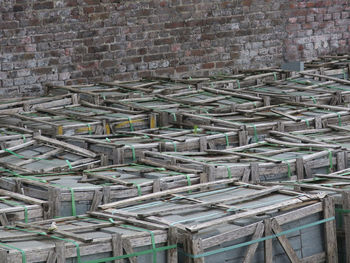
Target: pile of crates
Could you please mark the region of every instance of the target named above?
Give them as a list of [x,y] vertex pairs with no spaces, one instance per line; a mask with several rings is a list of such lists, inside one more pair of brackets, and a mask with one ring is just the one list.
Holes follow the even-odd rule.
[[350,172],[348,164],[350,145],[350,56],[323,57],[305,64],[305,71],[296,72],[273,68],[202,78],[175,79],[158,77],[124,82],[114,82],[72,86],[58,86],[47,84],[44,97],[0,99],[0,263],[60,263],[67,262],[88,263],[111,262],[147,263],[206,262],[350,262]]

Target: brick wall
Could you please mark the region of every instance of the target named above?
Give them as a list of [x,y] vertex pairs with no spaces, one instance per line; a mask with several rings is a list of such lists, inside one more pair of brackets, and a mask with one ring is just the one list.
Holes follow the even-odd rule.
[[0,94],[10,95],[20,93],[28,95],[40,91],[43,83],[73,84],[115,79],[127,79],[155,75],[207,75],[216,72],[231,71],[236,68],[254,68],[279,64],[284,59],[308,59],[318,55],[336,52],[349,52],[349,0],[278,1],[268,0],[156,0],[150,1],[118,0],[0,0],[0,88]]
[[350,0],[312,0],[310,1],[290,1],[286,14],[288,19],[286,29],[289,37],[284,41],[285,53],[285,59],[292,60],[306,60],[321,55],[329,54],[332,52],[350,52]]

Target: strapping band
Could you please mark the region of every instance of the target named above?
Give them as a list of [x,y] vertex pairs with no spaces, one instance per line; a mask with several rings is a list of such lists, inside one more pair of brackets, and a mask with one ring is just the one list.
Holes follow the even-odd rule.
[[253,244],[279,237],[294,232],[314,226],[322,224],[330,221],[335,220],[335,217],[331,217],[329,218],[328,218],[311,223],[280,232],[280,233],[253,240],[235,245],[215,250],[196,255],[190,254],[180,250],[179,252],[185,255],[186,256],[194,259],[209,256],[228,251]]

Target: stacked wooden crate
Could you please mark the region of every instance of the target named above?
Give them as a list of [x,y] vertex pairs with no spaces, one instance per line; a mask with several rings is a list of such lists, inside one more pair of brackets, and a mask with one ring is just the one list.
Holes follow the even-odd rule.
[[[123,82],[119,81],[73,86],[46,85],[46,96],[38,98],[18,98],[0,101],[0,189],[0,223],[0,263],[19,262],[77,262],[81,263],[118,262],[267,262],[337,262],[337,236],[339,243],[339,259],[350,261],[350,257],[344,251],[349,248],[350,232],[347,220],[346,190],[350,141],[350,98],[349,57],[345,56],[325,57],[306,63],[305,71],[295,72],[274,68],[251,70],[202,78],[175,79],[158,77]],[[344,218],[344,224],[336,232],[335,223]],[[335,213],[334,201],[343,217]]]

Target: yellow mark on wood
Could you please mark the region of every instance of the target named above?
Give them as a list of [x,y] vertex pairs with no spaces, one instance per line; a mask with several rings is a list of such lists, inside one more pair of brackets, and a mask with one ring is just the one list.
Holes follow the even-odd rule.
[[156,128],[156,117],[153,115],[151,115],[150,118],[150,128]]
[[130,121],[132,124],[145,121],[142,119],[135,119],[137,120],[126,121],[119,123],[114,126],[117,128],[121,128],[127,125],[130,125]]
[[80,133],[85,132],[89,132],[91,128],[87,127],[83,127],[75,129],[75,132]]
[[58,126],[57,130],[57,134],[59,135],[63,135],[63,126],[61,125],[62,126]]
[[108,123],[105,125],[106,133],[108,136],[110,133],[110,127]]

